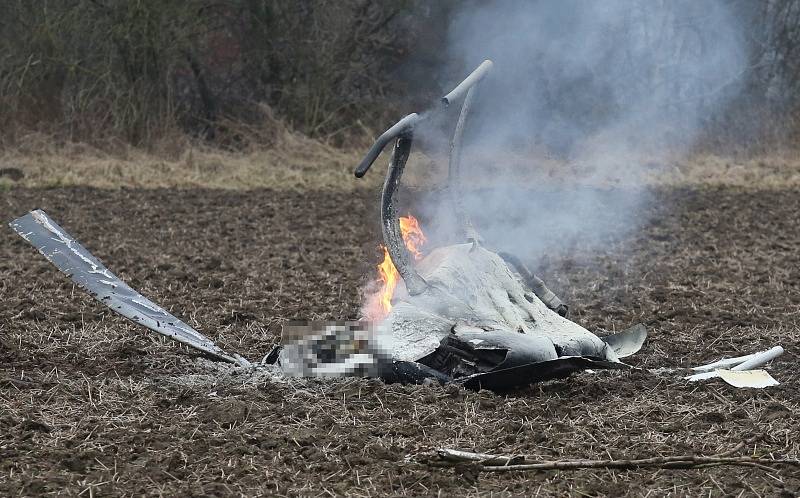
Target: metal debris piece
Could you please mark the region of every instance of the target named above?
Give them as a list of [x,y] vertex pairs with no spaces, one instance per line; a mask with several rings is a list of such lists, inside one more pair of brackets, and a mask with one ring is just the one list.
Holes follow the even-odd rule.
[[554,379],[567,377],[573,373],[589,369],[632,369],[629,365],[618,362],[579,356],[563,356],[550,360],[530,363],[510,368],[499,369],[484,373],[474,375],[462,380],[464,387],[475,390],[486,389],[496,392],[507,392],[527,386],[533,383]]
[[745,370],[757,367],[781,355],[785,350],[780,346],[776,346],[768,350],[748,355],[720,360],[709,364],[693,367],[692,370],[703,372],[719,369],[731,368],[735,370]]
[[619,333],[603,336],[600,338],[611,347],[619,358],[624,358],[632,355],[640,350],[647,336],[647,330],[643,324],[637,324]]
[[356,169],[354,174],[358,178],[363,177],[383,150],[392,140],[410,133],[422,118],[416,113],[411,113],[403,118],[378,137]]
[[[404,117],[378,137],[354,172],[357,179],[363,177],[386,146],[393,140],[408,134],[433,111],[430,111],[422,114],[412,113]],[[457,100],[466,94],[486,76],[493,66],[492,60],[485,60],[455,88],[441,99],[444,108],[448,107],[452,101]],[[470,109],[468,103],[464,110]]]
[[394,201],[394,195],[399,186],[405,165],[409,157],[412,140],[411,131],[406,135],[398,138],[392,155],[391,162],[384,184],[381,201],[381,223],[385,246],[393,263],[404,282],[407,290],[412,296],[423,293],[428,287],[427,283],[417,272],[411,262],[411,258],[402,239],[400,224]]
[[560,298],[547,287],[542,279],[533,274],[517,257],[505,252],[500,252],[499,255],[515,269],[520,276],[542,302],[550,309],[554,311],[563,317],[567,317],[569,309],[568,305],[562,302]]
[[512,368],[536,362],[543,362],[558,358],[558,354],[552,342],[545,337],[495,330],[489,330],[460,323],[453,327],[452,333],[444,337],[436,350],[417,361],[446,374],[451,378],[458,379],[498,370]]
[[724,359],[719,360],[712,363],[691,368],[691,370],[699,372],[710,372],[719,369],[726,369],[739,364],[755,356],[755,354],[748,355]]
[[743,362],[731,368],[734,371],[741,371],[750,370],[763,365],[783,354],[784,350],[781,346],[776,346],[766,351],[757,353]]
[[477,86],[473,86],[467,91],[450,144],[448,167],[448,182],[447,189],[455,218],[461,230],[460,236],[466,241],[480,243],[484,242],[472,223],[471,219],[463,203],[463,196],[461,188],[461,177],[460,173],[463,137],[466,121],[476,96]]
[[762,388],[780,384],[766,372],[757,368],[778,357],[785,351],[781,346],[776,346],[768,350],[744,356],[720,360],[713,363],[691,368],[698,373],[683,377],[691,382],[716,378],[721,378],[730,385],[739,388],[745,387]]
[[711,370],[713,371],[708,371],[684,377],[688,381],[693,382],[702,380],[706,380],[719,377],[719,370]]
[[762,388],[779,385],[779,382],[772,377],[769,373],[764,370],[752,370],[738,371],[730,370],[717,370],[718,376],[727,383],[736,388]]
[[436,370],[417,362],[395,361],[391,363],[391,368],[383,372],[382,380],[387,383],[416,384],[423,384],[427,382],[437,383],[442,385],[448,383],[451,379],[447,376]]
[[134,322],[160,334],[205,353],[216,359],[245,366],[250,364],[245,359],[237,355],[225,352],[206,337],[137,292],[112,273],[97,259],[41,210],[34,210],[10,223],[11,227],[22,237],[37,249],[48,260],[94,298],[115,312]]
[[487,59],[482,62],[479,66],[450,92],[441,99],[444,106],[449,106],[452,102],[457,100],[460,98],[486,76],[493,66],[492,61]]
[[[478,87],[477,83],[488,73],[492,66],[491,61],[487,60],[482,64],[455,89],[442,99],[446,106],[461,95],[467,87],[466,93],[454,132],[450,142],[450,151],[448,167],[448,191],[455,218],[461,237],[467,242],[483,245],[484,241],[476,229],[463,203],[464,196],[461,184],[461,161],[463,137],[466,120],[472,106]],[[500,251],[499,255],[516,270],[520,276],[542,302],[549,308],[555,311],[562,317],[566,317],[568,313],[568,306],[560,300],[557,295],[550,290],[541,279],[528,269],[526,265],[512,254]]]
[[762,369],[738,371],[725,369],[718,369],[716,370],[699,373],[685,378],[691,382],[720,378],[733,387],[741,388],[745,387],[758,388],[762,388],[777,385],[780,383],[772,377],[769,373]]

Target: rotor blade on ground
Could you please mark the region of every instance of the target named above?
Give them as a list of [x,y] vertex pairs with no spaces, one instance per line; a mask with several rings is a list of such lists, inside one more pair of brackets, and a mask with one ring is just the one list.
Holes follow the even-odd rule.
[[207,354],[220,360],[238,364],[247,363],[243,358],[228,354],[203,335],[169,313],[134,290],[112,273],[98,260],[50,218],[44,211],[34,210],[10,223],[11,227],[22,237],[39,250],[42,255],[93,297],[117,313],[142,326]]

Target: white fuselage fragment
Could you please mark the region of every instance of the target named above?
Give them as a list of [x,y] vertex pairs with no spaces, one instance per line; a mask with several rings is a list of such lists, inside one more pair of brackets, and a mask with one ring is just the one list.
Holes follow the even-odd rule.
[[[617,356],[601,339],[582,327],[558,315],[538,299],[509,268],[501,256],[476,244],[460,244],[437,248],[415,265],[416,270],[429,286],[420,295],[410,296],[399,288],[395,298],[397,302],[386,320],[390,332],[388,344],[395,360],[415,361],[434,351],[443,339],[459,324],[473,330],[484,330],[495,334],[501,331],[511,334],[522,334],[537,344],[543,358],[558,356],[593,356],[617,362]],[[473,331],[469,340],[480,339]]]

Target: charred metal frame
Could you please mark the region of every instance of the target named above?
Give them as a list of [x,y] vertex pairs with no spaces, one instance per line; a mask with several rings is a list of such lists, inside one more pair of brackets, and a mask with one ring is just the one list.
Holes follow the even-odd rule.
[[355,170],[355,176],[359,178],[363,177],[383,150],[392,140],[407,134],[423,119],[416,113],[411,113],[403,118],[378,137],[364,158]]
[[428,286],[424,279],[417,273],[413,266],[408,252],[402,239],[399,220],[394,203],[394,195],[400,184],[405,165],[409,157],[413,138],[413,130],[407,130],[397,138],[382,192],[381,213],[383,238],[391,259],[405,283],[409,294],[416,295],[424,292]]
[[450,143],[450,151],[448,169],[448,188],[457,223],[461,232],[459,235],[464,237],[467,241],[482,242],[480,236],[475,229],[463,204],[463,194],[461,188],[461,178],[460,174],[462,142],[466,119],[474,100],[477,87],[473,86],[469,88],[462,106],[453,136]]
[[531,288],[538,298],[549,308],[557,313],[561,316],[566,317],[568,313],[568,306],[562,302],[560,298],[547,287],[542,279],[533,274],[516,256],[505,252],[501,252],[497,254],[505,261],[513,267],[522,278],[526,285]]
[[[415,128],[424,118],[415,112],[406,116],[379,136],[355,170],[355,177],[363,177],[386,146],[394,139],[395,143],[382,193],[381,208],[381,224],[385,245],[394,264],[403,279],[410,296],[421,294],[428,286],[424,279],[416,272],[402,238],[394,200],[395,193],[399,187],[405,165],[409,157]],[[461,237],[466,241],[482,245],[483,240],[475,228],[464,206],[460,172],[465,124],[475,99],[478,85],[494,66],[490,60],[485,60],[472,73],[441,99],[444,108],[463,97],[463,102],[450,144],[448,171],[448,191]],[[546,306],[563,317],[567,315],[568,307],[534,274],[516,257],[507,253],[498,254],[515,269],[525,283]]]
[[445,107],[449,106],[451,102],[457,100],[465,93],[483,79],[493,67],[492,61],[487,59],[482,62],[478,67],[450,92],[442,98],[442,102]]

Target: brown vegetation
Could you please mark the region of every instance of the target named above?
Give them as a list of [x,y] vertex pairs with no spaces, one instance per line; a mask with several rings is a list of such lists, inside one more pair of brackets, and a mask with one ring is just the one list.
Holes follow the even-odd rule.
[[[193,188],[307,190],[320,189],[346,191],[365,188],[376,192],[383,180],[383,167],[388,161],[388,153],[378,160],[376,171],[357,181],[352,173],[362,151],[336,148],[300,134],[287,131],[274,141],[271,148],[255,148],[242,151],[228,151],[193,141],[180,141],[172,147],[151,151],[124,145],[112,152],[86,144],[56,145],[48,135],[28,135],[14,148],[0,152],[0,188],[88,186],[103,188]],[[753,156],[734,156],[697,153],[689,157],[669,159],[629,158],[612,169],[614,174],[598,176],[593,166],[589,164],[521,155],[511,155],[490,163],[476,179],[483,185],[512,184],[516,181],[544,186],[598,186],[607,187],[644,186],[712,186],[754,189],[800,188],[800,159],[794,151],[787,150]],[[447,178],[446,165],[438,158],[415,152],[411,158],[404,183],[411,188],[443,186]]]

